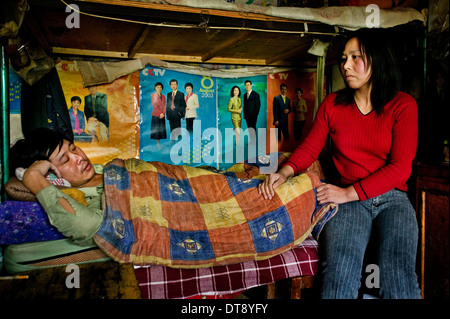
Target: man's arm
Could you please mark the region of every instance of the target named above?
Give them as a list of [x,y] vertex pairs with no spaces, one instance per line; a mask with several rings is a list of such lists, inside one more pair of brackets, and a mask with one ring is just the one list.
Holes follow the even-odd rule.
[[[51,162],[44,160],[40,161],[37,161],[30,166],[25,172],[23,178],[23,184],[35,195],[45,188],[51,185],[49,181],[44,177],[51,171],[55,172],[58,178],[61,178],[60,174],[57,168]],[[61,206],[71,214],[76,214],[75,210],[72,207],[65,198],[59,198],[58,200]]]

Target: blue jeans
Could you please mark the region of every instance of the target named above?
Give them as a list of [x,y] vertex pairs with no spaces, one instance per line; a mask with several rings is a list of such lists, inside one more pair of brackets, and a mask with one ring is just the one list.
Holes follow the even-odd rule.
[[362,269],[364,256],[370,237],[374,236],[379,272],[380,297],[387,299],[414,299],[421,298],[415,269],[418,240],[418,227],[415,212],[405,192],[394,189],[379,196],[363,201],[357,201],[341,204],[337,213],[324,227],[321,240],[324,239],[320,246],[321,252],[324,256],[322,276],[323,283],[321,297],[325,299],[356,299],[361,285]]

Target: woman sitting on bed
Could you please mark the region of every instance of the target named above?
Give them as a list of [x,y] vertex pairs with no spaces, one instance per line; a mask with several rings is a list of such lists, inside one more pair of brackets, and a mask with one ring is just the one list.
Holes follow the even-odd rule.
[[[103,191],[103,166],[98,164],[92,164],[84,152],[71,141],[67,139],[60,133],[47,128],[40,128],[33,131],[27,138],[18,141],[11,150],[11,166],[27,168],[23,177],[23,183],[30,191],[34,193],[48,215],[50,222],[78,245],[93,244],[92,236],[98,231],[102,221],[101,198]],[[82,204],[63,192],[49,182],[45,177],[51,172],[55,173],[57,177],[66,179],[74,188],[78,188],[85,193],[86,205]]]
[[339,92],[328,95],[318,110],[313,127],[304,142],[297,147],[287,163],[277,173],[269,175],[258,189],[265,198],[271,198],[275,189],[315,160],[330,136],[332,143],[332,157],[337,175],[337,181],[317,187],[317,199],[319,203],[331,201],[340,204],[338,213],[324,228],[323,242],[324,261],[322,297],[352,299],[358,296],[365,252],[371,236],[376,240],[380,281],[380,294],[382,298],[420,298],[415,266],[418,237],[418,229],[415,211],[408,198],[406,182],[410,176],[412,161],[415,157],[418,133],[418,117],[416,101],[410,96],[400,91],[400,75],[397,62],[382,30],[360,30],[349,38],[342,53],[341,68],[347,87]]

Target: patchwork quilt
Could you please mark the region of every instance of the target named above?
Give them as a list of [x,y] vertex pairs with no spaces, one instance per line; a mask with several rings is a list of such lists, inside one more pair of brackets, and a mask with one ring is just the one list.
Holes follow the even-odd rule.
[[202,168],[167,164],[159,162],[147,162],[137,159],[114,159],[104,167],[105,206],[102,225],[94,237],[95,242],[113,259],[119,262],[140,265],[155,264],[178,268],[199,268],[230,264],[251,260],[261,260],[269,258],[297,246],[313,232],[315,225],[317,234],[325,222],[337,213],[337,205],[331,203],[319,206],[315,199],[316,187],[322,182],[313,170],[292,178],[276,189],[276,196],[271,200],[266,200],[258,193],[257,186],[263,181],[261,175],[235,172],[219,172]]

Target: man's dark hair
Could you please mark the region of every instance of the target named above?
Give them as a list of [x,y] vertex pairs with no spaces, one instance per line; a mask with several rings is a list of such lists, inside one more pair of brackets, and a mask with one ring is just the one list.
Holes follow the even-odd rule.
[[27,168],[32,165],[35,161],[42,160],[48,160],[56,148],[61,148],[65,139],[68,139],[61,133],[48,128],[42,127],[33,130],[23,139],[17,141],[10,151],[10,158],[11,176],[13,176],[15,169],[19,167]]

